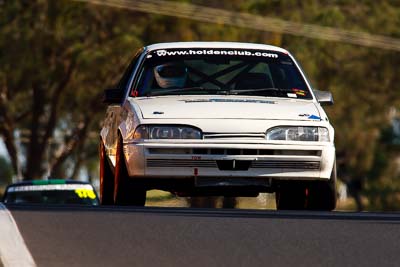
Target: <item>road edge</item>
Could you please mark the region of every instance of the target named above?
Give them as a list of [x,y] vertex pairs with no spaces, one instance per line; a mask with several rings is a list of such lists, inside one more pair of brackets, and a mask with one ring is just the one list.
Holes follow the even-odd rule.
[[27,246],[11,213],[4,204],[0,203],[0,260],[4,267],[20,266],[23,267],[32,267],[37,266]]

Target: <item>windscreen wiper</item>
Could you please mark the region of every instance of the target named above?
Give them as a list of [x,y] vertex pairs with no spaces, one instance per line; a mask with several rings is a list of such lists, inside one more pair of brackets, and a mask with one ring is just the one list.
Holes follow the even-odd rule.
[[229,93],[232,94],[242,94],[246,95],[247,93],[262,92],[269,92],[267,91],[283,93],[291,91],[286,89],[276,88],[258,88],[256,89],[235,89],[229,90]]
[[204,92],[209,93],[217,93],[226,94],[226,92],[228,91],[219,89],[213,88],[193,87],[190,87],[186,88],[181,88],[167,89],[156,91],[151,91],[146,94],[146,96],[158,96],[172,94],[180,93],[184,94],[196,92],[194,93],[200,93]]

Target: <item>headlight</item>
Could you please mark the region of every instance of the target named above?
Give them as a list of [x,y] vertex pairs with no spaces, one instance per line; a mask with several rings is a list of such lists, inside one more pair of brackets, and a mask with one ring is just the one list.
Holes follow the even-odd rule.
[[201,139],[202,135],[201,131],[195,128],[186,126],[179,126],[157,125],[140,125],[135,131],[134,135],[134,139]]
[[307,127],[297,126],[284,126],[280,127],[276,127],[268,130],[266,136],[267,140],[275,140],[298,141],[315,141],[328,142],[330,141],[328,128],[322,127],[313,127],[305,126]]

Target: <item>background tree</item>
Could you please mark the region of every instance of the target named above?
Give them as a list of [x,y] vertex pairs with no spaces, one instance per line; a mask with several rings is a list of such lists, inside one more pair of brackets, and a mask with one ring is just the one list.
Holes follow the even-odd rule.
[[[117,14],[106,10],[69,1],[5,1],[0,10],[0,29],[1,33],[0,44],[0,120],[1,124],[0,133],[6,145],[16,175],[31,179],[41,178],[47,174],[65,176],[63,165],[73,153],[82,154],[87,148],[86,139],[91,129],[98,127],[100,114],[103,109],[100,96],[104,85],[116,80],[126,60],[126,55],[132,52],[132,47],[140,46],[141,42],[135,38],[135,30],[121,34],[121,29],[113,24],[119,20]],[[17,132],[25,137],[22,143],[18,144],[16,138]],[[20,154],[24,155],[22,165],[19,161]],[[81,157],[75,157],[77,168]]]
[[0,185],[6,185],[12,181],[12,177],[13,173],[12,167],[10,163],[5,157],[1,156],[0,157]]

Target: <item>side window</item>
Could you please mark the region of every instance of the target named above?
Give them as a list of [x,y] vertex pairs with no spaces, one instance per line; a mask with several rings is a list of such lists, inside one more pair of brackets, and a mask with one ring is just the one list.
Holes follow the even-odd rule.
[[133,59],[129,65],[128,66],[119,82],[118,81],[117,87],[118,89],[123,90],[125,91],[127,87],[133,71],[143,50],[141,48],[135,55]]

